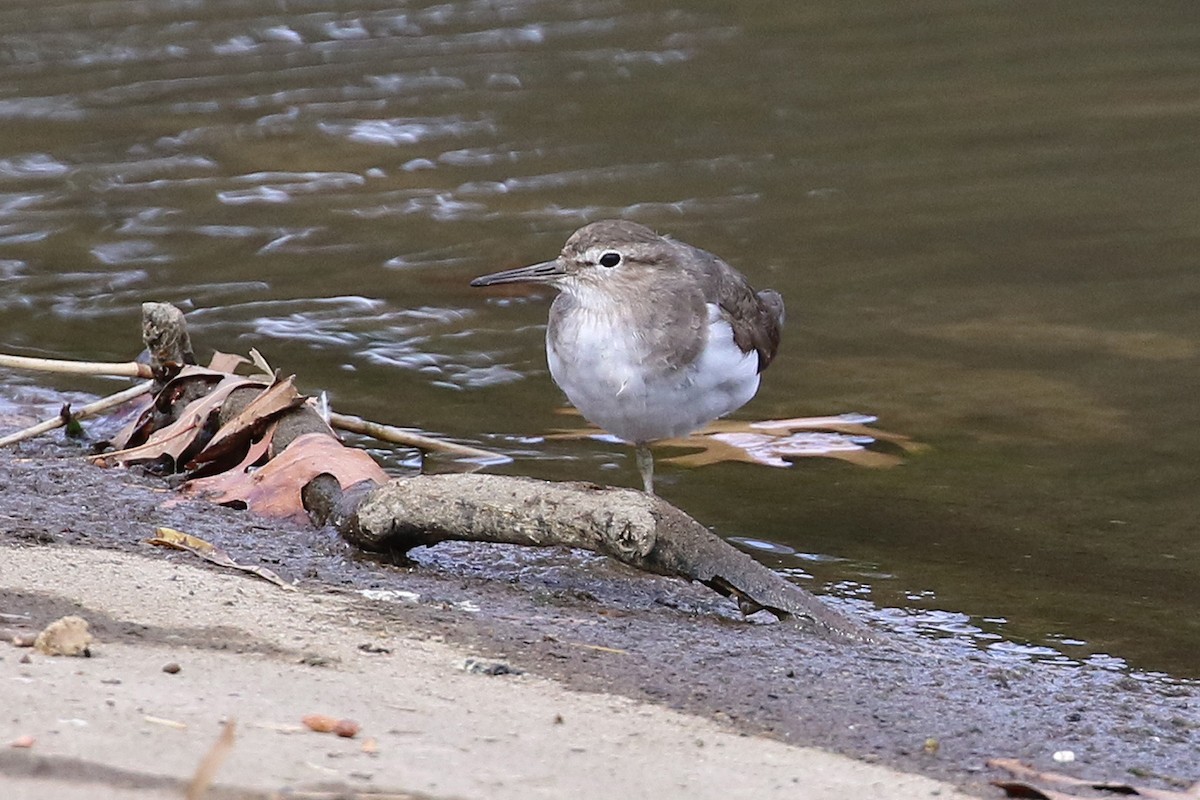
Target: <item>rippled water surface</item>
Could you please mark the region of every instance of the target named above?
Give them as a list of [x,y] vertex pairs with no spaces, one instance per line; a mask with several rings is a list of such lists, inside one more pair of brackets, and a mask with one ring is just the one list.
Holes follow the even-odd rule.
[[[507,472],[636,484],[626,447],[604,440],[543,440],[550,429],[573,426],[544,367],[545,294],[470,290],[471,276],[552,257],[572,230],[593,219],[625,215],[717,253],[789,302],[785,344],[743,420],[862,411],[931,447],[890,471],[809,460],[787,469],[730,465],[662,470],[660,493],[807,587],[874,603],[892,624],[960,638],[1012,658],[1082,659],[1200,677],[1200,537],[1197,530],[1199,303],[1198,243],[1200,16],[1192,3],[868,1],[727,3],[599,0],[426,3],[139,0],[7,0],[0,20],[0,351],[120,361],[137,352],[139,303],[155,298],[183,305],[200,349],[259,350],[312,391],[327,389],[338,409],[455,437],[514,455]],[[33,381],[103,393],[116,384],[4,374],[10,392]],[[397,470],[410,454],[382,451]]]

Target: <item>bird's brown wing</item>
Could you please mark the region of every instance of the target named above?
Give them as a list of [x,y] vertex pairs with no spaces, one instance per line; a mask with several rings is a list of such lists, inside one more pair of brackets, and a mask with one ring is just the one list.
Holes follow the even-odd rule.
[[713,254],[681,243],[676,243],[691,250],[691,258],[681,259],[684,267],[698,283],[707,302],[717,304],[722,310],[733,331],[735,342],[743,352],[758,351],[758,371],[762,372],[773,360],[778,350],[784,318],[784,305],[782,296],[777,291],[767,290],[756,293],[743,275]]

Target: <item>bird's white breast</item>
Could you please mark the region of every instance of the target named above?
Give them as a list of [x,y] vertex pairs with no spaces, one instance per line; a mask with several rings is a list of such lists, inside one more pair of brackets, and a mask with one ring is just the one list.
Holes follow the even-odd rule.
[[552,377],[583,416],[621,439],[636,443],[685,435],[738,408],[754,396],[759,383],[757,352],[743,353],[734,341],[732,329],[715,304],[708,304],[707,326],[701,330],[707,341],[693,362],[675,366],[661,353],[654,353],[639,332],[645,320],[632,321],[617,308],[578,307],[555,321],[547,328],[547,356]]

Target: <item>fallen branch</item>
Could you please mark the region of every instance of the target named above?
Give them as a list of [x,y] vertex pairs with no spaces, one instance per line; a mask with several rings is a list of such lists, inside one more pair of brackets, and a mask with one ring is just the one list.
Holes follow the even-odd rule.
[[328,418],[330,425],[336,429],[368,436],[378,440],[415,448],[424,451],[440,452],[457,457],[476,459],[490,463],[496,463],[511,460],[504,456],[474,447],[436,439],[392,426],[365,420],[360,417],[330,412]]
[[343,492],[335,481],[320,475],[304,488],[304,504],[319,523],[332,523],[346,540],[363,549],[394,554],[448,540],[460,540],[533,546],[563,546],[595,551],[647,572],[699,581],[725,596],[736,598],[747,613],[764,608],[782,619],[791,618],[818,632],[861,641],[874,641],[870,631],[722,540],[685,513],[658,498],[639,491],[577,482],[549,482],[528,478],[490,475],[444,474],[397,479],[381,485],[366,483]]
[[[91,403],[71,412],[71,416],[77,419],[84,419],[125,403],[151,391],[154,385],[154,381],[147,381]],[[66,424],[63,413],[24,429],[0,438],[0,446],[16,443],[61,427]]]
[[139,378],[147,379],[155,377],[151,366],[137,362],[87,362],[29,357],[4,354],[0,354],[0,367],[67,374],[71,374]]
[[[386,424],[366,420],[356,416],[330,412],[327,423],[333,428],[428,452],[438,452],[457,458],[473,459],[488,464],[502,463],[511,460],[506,456],[475,447],[438,439]],[[151,353],[153,364],[177,367],[182,364],[194,362],[183,316],[175,307],[161,303],[143,303],[143,339]],[[134,362],[88,362],[37,358],[0,354],[0,367],[6,367],[50,372],[115,377],[135,377],[152,378],[156,376],[153,366]],[[162,384],[147,383],[82,407],[74,416],[80,420],[145,393],[162,388]],[[0,446],[15,443],[55,429],[66,423],[57,416],[0,439]],[[255,365],[270,375],[272,371],[258,353],[252,350]]]

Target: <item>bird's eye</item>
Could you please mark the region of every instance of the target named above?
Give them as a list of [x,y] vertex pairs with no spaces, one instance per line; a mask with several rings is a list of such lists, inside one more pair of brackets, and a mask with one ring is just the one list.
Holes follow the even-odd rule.
[[615,267],[621,263],[622,257],[618,252],[612,251],[605,251],[600,257],[598,263],[607,268],[611,268]]

